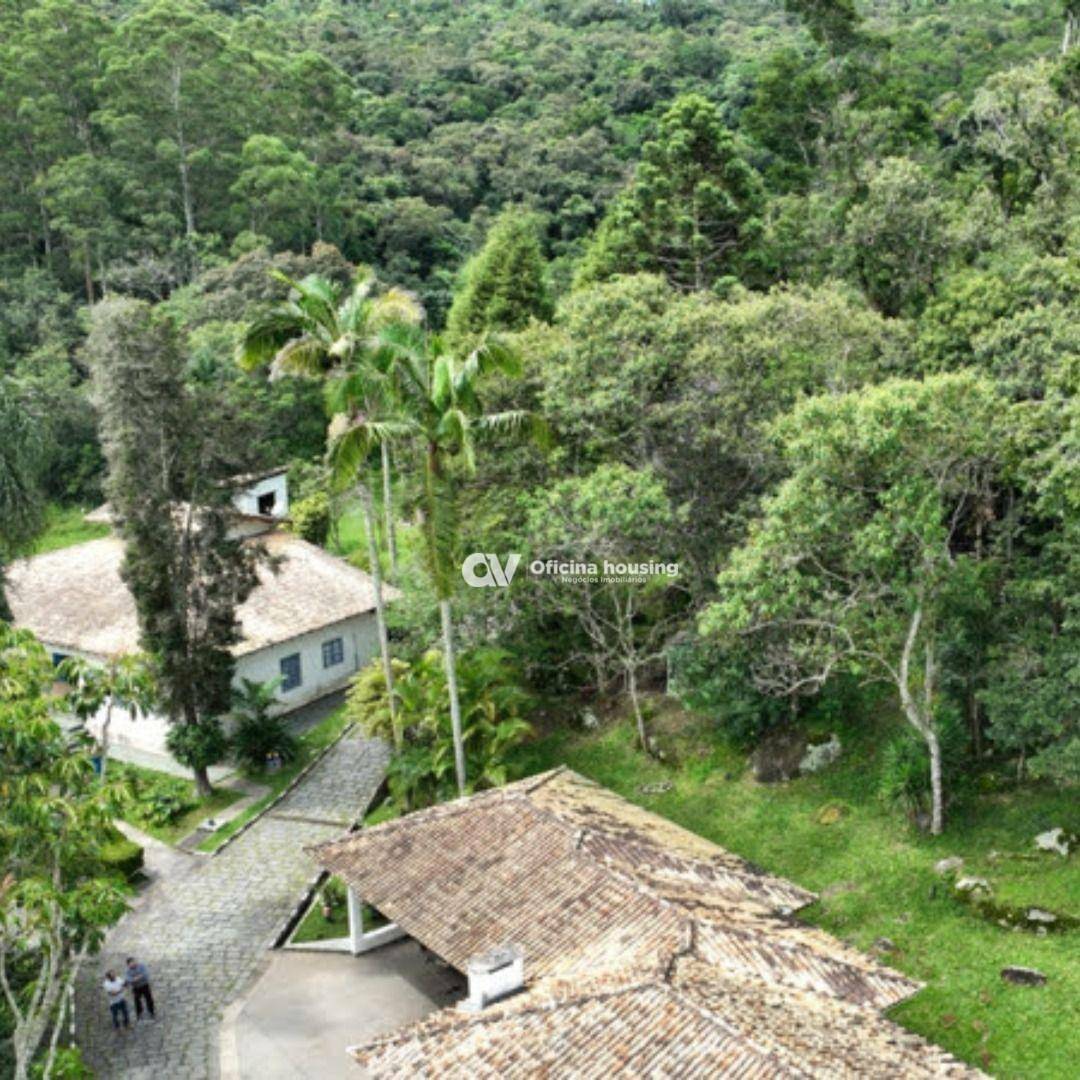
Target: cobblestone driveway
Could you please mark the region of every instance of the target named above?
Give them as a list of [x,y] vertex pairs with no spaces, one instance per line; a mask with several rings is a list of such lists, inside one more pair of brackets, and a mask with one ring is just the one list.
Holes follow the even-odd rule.
[[[286,798],[216,856],[198,860],[191,870],[154,885],[140,904],[113,929],[102,953],[84,968],[76,993],[77,1040],[98,1078],[120,1077],[143,1080],[210,1080],[218,1075],[218,1031],[222,1009],[247,986],[317,868],[302,847],[339,835],[363,813],[375,793],[384,773],[386,751],[380,744],[349,736],[339,742]],[[135,955],[150,967],[158,1021],[134,1024],[130,1035],[113,1033],[100,984],[104,969],[122,970],[125,956]]]

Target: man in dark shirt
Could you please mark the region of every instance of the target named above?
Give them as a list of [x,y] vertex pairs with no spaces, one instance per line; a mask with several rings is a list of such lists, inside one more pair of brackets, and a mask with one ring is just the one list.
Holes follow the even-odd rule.
[[136,1020],[142,1020],[144,1005],[151,1019],[155,1019],[155,1009],[150,984],[150,977],[146,965],[129,956],[126,961],[127,965],[126,980],[132,990],[136,1012]]

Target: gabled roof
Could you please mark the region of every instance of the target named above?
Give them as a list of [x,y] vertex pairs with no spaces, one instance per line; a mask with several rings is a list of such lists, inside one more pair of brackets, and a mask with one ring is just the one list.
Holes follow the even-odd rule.
[[[697,1075],[869,1075],[855,1066],[880,1049],[884,1065],[902,1060],[909,1076],[977,1075],[875,1013],[915,992],[920,985],[790,915],[815,896],[564,768],[411,815],[314,848],[319,861],[404,930],[461,971],[472,956],[509,942],[524,952],[528,992],[472,1015],[451,1009],[355,1051],[356,1059],[376,1075],[515,1076]],[[729,1015],[741,994],[740,1014],[755,1017],[749,1028]],[[803,1072],[788,1066],[804,1057]],[[813,1066],[814,1054],[830,1065]]]
[[[120,574],[125,545],[118,537],[107,537],[17,561],[8,568],[8,598],[16,625],[30,629],[46,644],[101,658],[133,652],[140,646],[135,604]],[[239,656],[328,627],[374,609],[374,590],[369,575],[318,547],[286,532],[271,532],[256,538],[278,562],[276,572],[266,565],[259,568],[260,583],[239,610],[243,639],[232,651]],[[396,588],[383,586],[387,602],[402,595]]]
[[427,1076],[447,1080],[511,1080],[536,1077],[606,1080],[612,1077],[658,1077],[819,1078],[857,1080],[880,1077],[902,1077],[906,1080],[971,1080],[982,1075],[939,1048],[869,1010],[809,992],[777,989],[759,978],[718,974],[710,965],[690,958],[675,960],[668,971],[631,968],[594,977],[543,980],[528,992],[472,1013],[450,1008],[349,1051],[366,1074],[379,1080]]

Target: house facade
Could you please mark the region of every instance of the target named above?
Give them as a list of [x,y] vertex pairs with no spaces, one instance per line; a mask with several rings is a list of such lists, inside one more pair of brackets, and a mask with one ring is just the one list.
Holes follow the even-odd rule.
[[[259,584],[238,610],[242,639],[234,648],[235,682],[279,680],[276,711],[289,712],[340,689],[378,653],[374,587],[368,574],[282,528],[289,503],[284,469],[236,480],[234,534],[263,547],[269,557],[259,570]],[[113,535],[18,561],[9,568],[9,598],[16,625],[32,630],[57,663],[72,655],[97,663],[139,650],[139,631],[134,602],[120,574],[124,553],[123,541]],[[109,735],[111,744],[125,744],[156,753],[164,752],[168,724],[164,716],[134,717],[114,708]],[[388,603],[401,594],[390,586],[383,589]],[[92,515],[96,520],[109,520],[108,508],[101,508]]]

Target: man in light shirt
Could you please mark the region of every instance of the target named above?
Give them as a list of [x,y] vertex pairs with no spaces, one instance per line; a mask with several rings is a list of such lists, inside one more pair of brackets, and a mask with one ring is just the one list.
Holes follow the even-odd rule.
[[117,977],[113,971],[107,971],[103,983],[103,988],[106,994],[110,1010],[113,1026],[118,1032],[121,1028],[121,1021],[123,1029],[129,1030],[129,1014],[125,995],[126,981]]

